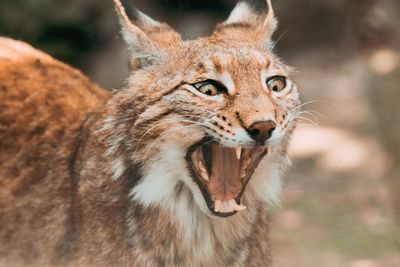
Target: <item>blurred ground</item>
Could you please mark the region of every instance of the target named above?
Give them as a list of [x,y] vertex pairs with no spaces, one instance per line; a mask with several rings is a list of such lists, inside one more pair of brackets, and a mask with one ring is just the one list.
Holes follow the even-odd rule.
[[[302,92],[305,110],[316,111],[306,114],[293,139],[291,152],[294,164],[285,181],[283,206],[272,209],[272,240],[276,267],[400,267],[400,230],[397,223],[400,204],[400,141],[398,137],[400,132],[400,61],[399,48],[400,2],[396,0],[324,0],[275,0],[276,13],[281,22],[275,38],[279,40],[276,49],[286,62],[297,69],[295,78]],[[127,54],[118,32],[117,21],[113,13],[111,1],[84,0],[80,1],[22,0],[3,0],[0,5],[0,34],[22,39],[81,69],[106,88],[119,88],[127,74]],[[137,5],[151,16],[169,23],[189,38],[209,33],[213,24],[224,19],[236,1],[227,0],[205,1],[165,0],[136,0]]]

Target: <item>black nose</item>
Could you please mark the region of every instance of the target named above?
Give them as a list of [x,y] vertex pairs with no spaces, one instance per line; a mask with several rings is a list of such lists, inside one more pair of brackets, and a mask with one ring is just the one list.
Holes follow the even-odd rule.
[[253,123],[248,129],[246,129],[251,138],[258,142],[256,143],[262,144],[271,136],[273,131],[276,127],[276,123],[270,120],[266,121],[261,121]]

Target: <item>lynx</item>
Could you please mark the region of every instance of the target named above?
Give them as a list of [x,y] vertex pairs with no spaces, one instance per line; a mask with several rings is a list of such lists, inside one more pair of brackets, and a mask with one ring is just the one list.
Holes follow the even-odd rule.
[[273,52],[272,35],[277,24],[270,1],[240,1],[225,22],[219,24],[211,36],[186,41],[166,24],[160,23],[135,9],[129,1],[114,0],[122,30],[122,34],[130,50],[130,75],[123,88],[110,93],[100,88],[79,72],[21,42],[3,38],[0,45],[0,266],[116,266],[148,267],[157,266],[263,266],[271,266],[268,213],[270,205],[279,201],[282,174],[289,163],[287,149],[290,137],[295,127],[300,102],[297,87],[289,76],[291,71]]

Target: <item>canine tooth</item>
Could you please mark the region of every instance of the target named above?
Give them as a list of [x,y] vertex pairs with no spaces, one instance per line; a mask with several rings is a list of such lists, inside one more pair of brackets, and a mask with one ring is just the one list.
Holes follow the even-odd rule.
[[201,174],[202,178],[203,178],[207,181],[209,181],[209,177],[206,171],[201,171]]
[[237,159],[240,160],[242,149],[241,147],[236,147],[235,150]]
[[204,166],[201,160],[199,158],[197,162],[199,164],[197,165],[201,168],[204,167]]
[[267,147],[267,156],[270,157],[272,152],[272,147]]
[[205,167],[201,161],[199,161],[198,165],[200,170],[206,170]]
[[206,169],[204,165],[200,159],[198,162],[200,172],[202,176],[205,180],[209,181],[209,177]]
[[247,208],[245,207],[247,206],[239,205],[237,204],[235,200],[232,199],[228,202],[230,202],[231,206],[234,211],[241,211]]
[[246,206],[240,205],[239,205],[235,203],[234,207],[232,208],[236,211],[242,211],[246,209]]
[[231,209],[231,211],[241,211],[245,209],[246,209],[246,207],[241,205],[238,205],[235,200],[232,199],[230,200],[229,201]]
[[231,199],[227,201],[216,200],[214,204],[214,211],[217,212],[228,212],[239,211],[243,211],[247,207],[245,206],[237,204],[235,200]]

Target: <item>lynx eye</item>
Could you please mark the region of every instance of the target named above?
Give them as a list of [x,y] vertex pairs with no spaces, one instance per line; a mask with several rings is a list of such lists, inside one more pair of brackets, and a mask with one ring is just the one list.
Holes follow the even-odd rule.
[[285,90],[286,84],[286,78],[282,76],[274,76],[270,78],[266,80],[266,82],[268,89],[273,91],[276,92],[281,92],[284,88]]
[[198,91],[202,93],[207,95],[212,96],[223,93],[225,91],[223,87],[216,82],[212,81],[204,81],[206,82],[202,82],[194,84],[193,85]]

